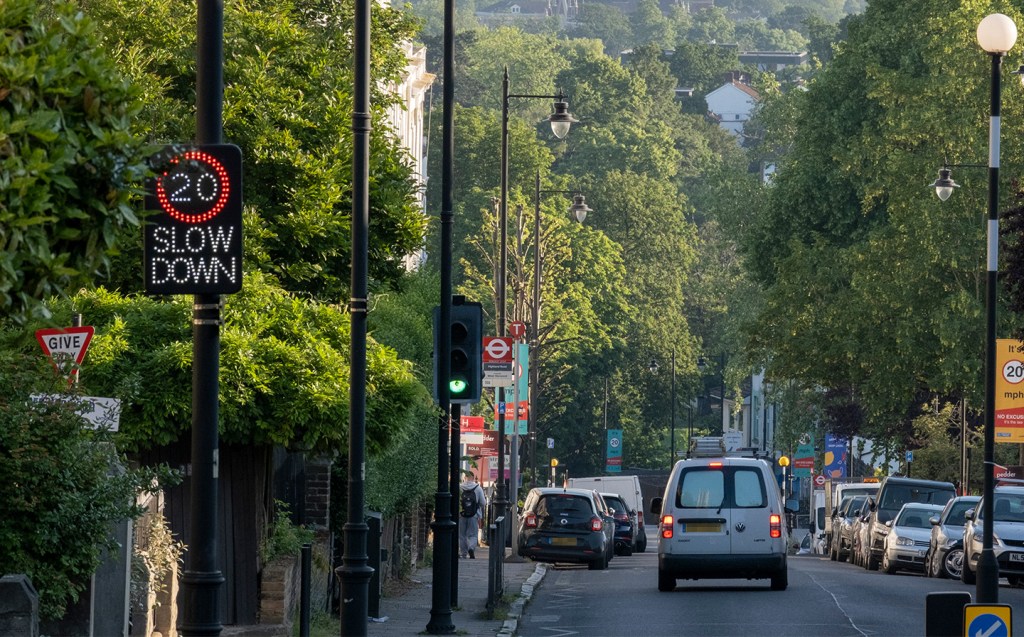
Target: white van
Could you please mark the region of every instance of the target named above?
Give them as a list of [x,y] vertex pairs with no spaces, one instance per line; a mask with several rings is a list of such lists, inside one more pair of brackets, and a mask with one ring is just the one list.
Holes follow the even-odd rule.
[[639,478],[635,475],[623,475],[621,476],[606,476],[569,478],[567,487],[593,490],[603,493],[614,493],[620,495],[631,510],[636,512],[635,521],[637,531],[633,550],[640,553],[644,552],[647,546],[646,527],[644,521],[644,503]]
[[677,462],[669,478],[663,497],[652,499],[651,511],[661,516],[658,550],[658,591],[673,591],[677,579],[724,578],[770,578],[772,590],[785,590],[788,584],[786,515],[777,484],[768,464],[761,459],[721,457],[688,459]]

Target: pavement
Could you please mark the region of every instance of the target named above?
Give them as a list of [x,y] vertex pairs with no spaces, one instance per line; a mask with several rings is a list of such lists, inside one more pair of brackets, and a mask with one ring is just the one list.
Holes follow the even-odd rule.
[[[548,566],[510,557],[510,550],[506,548],[503,566],[504,601],[512,600],[508,607],[503,606],[491,620],[487,617],[489,547],[478,547],[475,552],[475,559],[458,559],[458,602],[452,610],[451,619],[454,629],[450,634],[486,637],[498,636],[507,637],[514,635],[524,607],[545,575]],[[426,635],[433,604],[432,567],[419,568],[411,574],[407,586],[382,598],[380,602],[380,617],[369,619],[367,636],[402,635]]]

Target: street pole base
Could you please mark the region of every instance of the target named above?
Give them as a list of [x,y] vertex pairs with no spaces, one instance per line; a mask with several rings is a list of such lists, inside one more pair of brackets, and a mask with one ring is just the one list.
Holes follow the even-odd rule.
[[999,565],[993,551],[990,547],[989,549],[983,549],[978,561],[976,589],[976,604],[993,604],[998,603],[999,589]]

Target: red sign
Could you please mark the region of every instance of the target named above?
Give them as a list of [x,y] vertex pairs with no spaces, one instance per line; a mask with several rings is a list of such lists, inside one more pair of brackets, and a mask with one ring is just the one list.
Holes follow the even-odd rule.
[[610,457],[606,459],[606,466],[622,466],[622,457]]
[[487,363],[506,363],[511,364],[513,361],[513,356],[512,339],[508,337],[483,337],[483,345],[482,362]]
[[814,484],[817,486],[824,486],[826,481],[826,479],[824,475],[820,474],[814,477]]
[[[526,401],[522,401],[517,404],[512,402],[505,403],[504,421],[521,420],[528,420],[529,403]],[[498,407],[496,404],[495,407],[494,416],[495,420],[499,419]],[[517,410],[514,408],[518,406],[518,417],[513,416]]]
[[809,469],[813,469],[814,465],[814,457],[807,457],[805,458],[794,458],[792,465],[795,468]]
[[484,429],[484,416],[460,416],[460,428],[463,433],[478,432],[482,432]]
[[90,326],[78,327],[54,328],[37,330],[35,334],[45,355],[49,356],[58,373],[73,380],[77,374],[77,367],[81,365],[94,332],[94,328]]
[[483,444],[466,444],[466,452],[468,456],[495,457],[498,455],[497,431],[483,431]]
[[519,339],[525,336],[526,332],[526,326],[524,322],[518,321],[514,321],[509,326],[509,332],[514,339]]

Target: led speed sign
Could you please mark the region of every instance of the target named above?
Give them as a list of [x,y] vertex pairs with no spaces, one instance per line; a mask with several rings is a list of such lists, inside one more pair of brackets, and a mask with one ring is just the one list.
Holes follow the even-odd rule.
[[146,219],[144,248],[145,290],[153,294],[228,294],[240,291],[242,280],[242,208],[241,151],[236,145],[218,144],[188,148],[180,145],[166,147],[152,162],[156,175],[147,186],[146,209],[157,212]]

